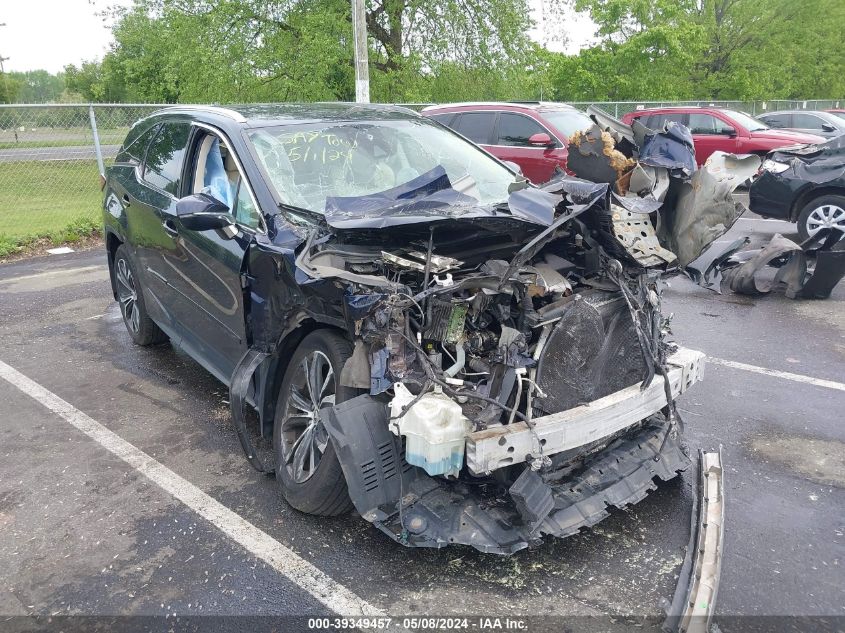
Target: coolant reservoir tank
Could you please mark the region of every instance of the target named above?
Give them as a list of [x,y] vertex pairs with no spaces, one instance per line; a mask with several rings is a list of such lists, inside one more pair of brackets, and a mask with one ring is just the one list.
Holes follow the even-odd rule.
[[[472,431],[472,425],[462,412],[460,405],[437,389],[433,392],[428,393],[421,398],[400,418],[391,421],[390,427],[393,434],[405,436],[406,440],[405,458],[409,464],[423,468],[430,475],[457,475],[463,464],[466,436]],[[390,404],[392,419],[402,414],[402,409],[415,398],[402,383],[394,383],[395,395]]]

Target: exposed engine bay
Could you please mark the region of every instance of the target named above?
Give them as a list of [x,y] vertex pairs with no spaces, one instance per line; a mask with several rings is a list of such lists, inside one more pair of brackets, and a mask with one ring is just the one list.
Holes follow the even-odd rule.
[[[697,171],[689,130],[672,122],[662,131],[632,128],[593,111],[594,127],[570,139],[570,170],[539,189],[518,182],[505,205],[480,211],[461,202],[461,189],[438,171],[394,194],[385,191],[378,208],[358,199],[328,200],[324,228],[297,233],[294,268],[303,296],[275,297],[270,287],[251,287],[253,345],[262,355],[272,354],[284,329],[333,303],[335,324],[343,324],[355,346],[339,377],[341,386],[358,389],[361,395],[322,409],[321,419],[343,469],[352,502],[361,515],[403,545],[435,547],[461,542],[483,551],[511,554],[545,535],[567,536],[606,517],[609,508],[635,503],[656,487],[653,479],[670,480],[691,463],[681,444],[682,424],[674,400],[702,377],[704,355],[670,342],[670,317],[661,312],[662,278],[679,272],[731,226],[744,209],[730,194],[759,164],[759,158],[719,154]],[[274,245],[257,243],[250,254],[250,271],[268,267],[282,271]],[[431,202],[445,191],[457,193],[448,208]]]

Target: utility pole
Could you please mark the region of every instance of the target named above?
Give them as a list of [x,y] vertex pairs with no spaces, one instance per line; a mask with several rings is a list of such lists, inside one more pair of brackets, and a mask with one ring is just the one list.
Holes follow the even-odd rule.
[[[3,62],[9,59],[8,57],[4,57],[0,53],[0,76],[2,76],[4,84],[4,91],[7,100],[11,103],[11,96],[9,93],[8,82],[3,65]],[[0,27],[5,27],[7,23],[0,23]]]
[[364,0],[352,0],[352,17],[354,41],[354,52],[356,99],[357,103],[370,103],[369,84],[368,55],[368,44]]

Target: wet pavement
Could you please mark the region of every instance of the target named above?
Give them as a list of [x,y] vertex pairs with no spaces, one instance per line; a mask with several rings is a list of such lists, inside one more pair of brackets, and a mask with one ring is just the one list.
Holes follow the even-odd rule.
[[[229,418],[226,388],[171,345],[142,349],[131,345],[110,292],[103,251],[34,259],[0,266],[0,359],[141,450],[377,608],[393,614],[594,615],[660,616],[663,599],[671,598],[688,538],[694,472],[660,485],[645,500],[566,540],[547,539],[542,546],[505,558],[454,546],[437,551],[403,549],[356,515],[328,519],[302,515],[285,504],[273,479],[255,473],[244,459]],[[48,614],[309,615],[328,613],[311,591],[291,580],[70,424],[4,380],[0,382],[0,615]],[[723,632],[741,629],[731,615],[845,615],[845,427],[845,391],[711,362],[703,380],[679,400],[691,450],[723,448],[726,486],[726,540],[717,612]],[[826,301],[792,301],[781,296],[753,298],[712,293],[676,277],[665,292],[665,312],[674,312],[672,327],[677,341],[713,357],[840,384],[845,378],[845,283]],[[730,235],[746,233],[757,243],[790,225],[750,218],[737,223]]]

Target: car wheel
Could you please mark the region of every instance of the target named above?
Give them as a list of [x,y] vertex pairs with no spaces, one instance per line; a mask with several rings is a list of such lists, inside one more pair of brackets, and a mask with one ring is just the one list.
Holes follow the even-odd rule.
[[818,231],[824,228],[836,228],[845,232],[845,197],[837,195],[826,195],[813,200],[805,206],[799,215],[797,222],[797,229],[802,241],[814,236]]
[[352,353],[352,344],[339,335],[329,330],[318,330],[308,335],[300,344],[290,360],[278,395],[274,425],[273,440],[276,464],[276,476],[286,500],[296,509],[306,513],[325,516],[334,516],[350,512],[353,508],[348,492],[345,478],[331,442],[319,414],[320,410],[360,394],[361,390],[340,386],[339,377],[343,365]]
[[116,250],[113,261],[113,271],[118,301],[125,326],[135,345],[146,346],[166,341],[167,337],[164,333],[150,318],[147,313],[136,267],[129,255],[129,250],[125,245],[121,245]]

